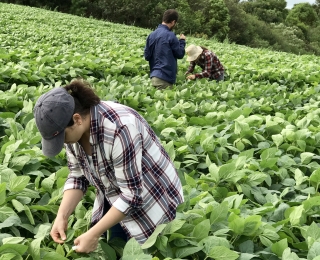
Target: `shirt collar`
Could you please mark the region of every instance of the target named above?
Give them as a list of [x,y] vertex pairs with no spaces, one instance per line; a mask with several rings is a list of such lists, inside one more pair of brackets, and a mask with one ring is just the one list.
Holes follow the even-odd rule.
[[166,29],[170,31],[169,27],[168,26],[163,24],[159,24],[158,28],[162,28]]

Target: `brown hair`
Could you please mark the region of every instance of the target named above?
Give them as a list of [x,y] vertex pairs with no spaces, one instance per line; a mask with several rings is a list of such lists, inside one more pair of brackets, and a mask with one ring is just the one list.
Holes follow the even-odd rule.
[[167,24],[173,22],[171,21],[176,21],[177,23],[178,19],[178,12],[176,10],[172,9],[169,9],[165,11],[163,15],[162,22],[167,23]]
[[[73,98],[74,98],[75,106],[73,114],[77,113],[83,116],[87,115],[90,111],[91,107],[96,105],[100,103],[100,98],[96,95],[94,91],[91,87],[89,83],[83,80],[74,80],[68,85],[64,86],[64,87]],[[68,125],[68,126],[72,126],[74,123],[72,117]]]

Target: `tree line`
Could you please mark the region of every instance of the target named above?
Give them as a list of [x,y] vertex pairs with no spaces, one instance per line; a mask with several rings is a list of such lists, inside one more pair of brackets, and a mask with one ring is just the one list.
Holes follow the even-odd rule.
[[173,8],[179,12],[179,18],[178,25],[175,29],[176,33],[180,33],[208,39],[213,38],[222,41],[260,48],[269,48],[273,50],[289,52],[300,54],[311,54],[320,55],[320,0],[316,0],[316,4],[303,3],[297,4],[290,10],[286,8],[286,0],[248,0],[244,1],[236,0],[161,0],[86,0],[0,0],[3,2],[25,5],[42,8],[88,17],[152,29],[156,28],[161,21],[163,12],[167,9]]

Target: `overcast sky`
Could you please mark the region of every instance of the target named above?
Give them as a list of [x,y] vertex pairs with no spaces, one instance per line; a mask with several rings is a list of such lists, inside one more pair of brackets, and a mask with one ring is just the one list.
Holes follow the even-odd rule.
[[295,4],[299,3],[308,2],[311,4],[314,4],[315,2],[315,0],[286,0],[287,4],[287,8],[291,9],[294,5]]

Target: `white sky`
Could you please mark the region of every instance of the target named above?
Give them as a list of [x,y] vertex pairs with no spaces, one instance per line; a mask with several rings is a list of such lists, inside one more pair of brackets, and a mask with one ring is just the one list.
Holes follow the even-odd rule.
[[307,2],[311,3],[309,4],[314,4],[315,2],[315,0],[286,0],[287,4],[287,8],[290,9],[294,6],[294,4],[302,3]]

